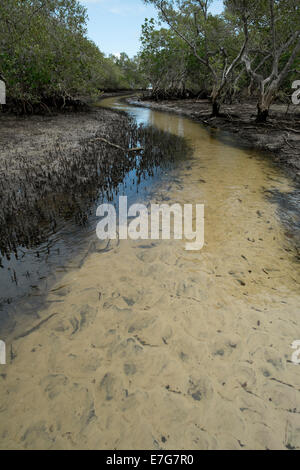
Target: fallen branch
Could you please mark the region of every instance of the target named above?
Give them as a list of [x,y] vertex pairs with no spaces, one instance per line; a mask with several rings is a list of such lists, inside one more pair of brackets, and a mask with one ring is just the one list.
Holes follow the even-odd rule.
[[293,129],[291,128],[286,128],[288,127],[285,128],[283,129],[294,133],[300,133],[300,130]]
[[289,143],[286,137],[284,135],[283,138],[286,143],[290,148],[295,149],[296,149],[296,147]]
[[92,142],[101,141],[109,145],[122,151],[126,153],[129,152],[136,152],[144,150],[144,148],[142,147],[133,148],[129,149],[126,149],[116,144],[111,142],[104,138],[100,137],[99,138],[93,139]]

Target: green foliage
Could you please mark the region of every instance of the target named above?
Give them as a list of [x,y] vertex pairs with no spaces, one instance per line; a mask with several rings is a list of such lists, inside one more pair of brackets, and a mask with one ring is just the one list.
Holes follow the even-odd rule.
[[132,59],[129,58],[127,54],[123,52],[120,55],[120,57],[111,56],[111,59],[115,64],[121,72],[123,77],[123,87],[131,89],[143,89],[147,87],[148,83],[144,76],[141,72],[141,65],[140,58],[141,57],[137,56]]
[[200,77],[198,64],[190,49],[183,40],[178,37],[171,29],[163,28],[156,30],[154,19],[146,19],[142,29],[141,43],[142,45],[142,51],[140,55],[140,66],[150,85],[152,86],[154,95],[162,92],[165,95],[172,95],[177,94],[181,96],[188,90],[196,93],[205,87],[205,73]]
[[[204,86],[206,90],[210,92],[215,107],[213,112],[217,114],[220,105],[229,87],[230,82],[236,72],[246,45],[246,36],[238,31],[234,24],[222,15],[214,15],[210,13],[209,7],[212,1],[208,0],[145,0],[146,3],[151,3],[157,8],[160,20],[166,23],[174,38],[180,39],[180,47],[186,59],[179,62],[185,68],[185,82],[194,83],[193,89]],[[196,77],[196,69],[198,69],[198,81]],[[163,29],[159,33],[163,35]],[[193,55],[194,61],[190,60]],[[177,57],[179,61],[179,53]]]
[[[274,50],[279,50],[300,27],[300,13],[299,0],[225,0],[225,11],[223,15],[212,15],[209,11],[210,0],[143,0],[156,5],[160,20],[166,24],[158,28],[153,20],[145,20],[141,35],[142,50],[138,56],[131,60],[124,52],[118,57],[106,57],[86,35],[87,10],[76,0],[5,0],[0,3],[0,78],[6,81],[8,102],[19,103],[26,111],[37,105],[63,106],[74,98],[89,98],[99,95],[100,90],[135,89],[145,89],[151,84],[156,94],[184,96],[188,90],[195,94],[203,90],[212,95],[212,100],[220,104],[226,95],[231,97],[249,86],[252,79],[252,88],[258,92],[260,88],[247,73],[242,59],[246,52],[251,68],[263,77],[269,77],[274,67]],[[282,94],[289,93],[291,82],[299,77],[300,59],[297,53],[288,74],[283,74],[279,84]],[[296,41],[282,50],[278,63],[279,74],[289,61]],[[274,38],[270,13],[273,4],[276,32]],[[245,45],[245,17],[247,22],[249,40]],[[277,79],[275,74],[270,83]]]
[[[99,94],[100,89],[108,89],[129,88],[131,84],[138,82],[138,75],[132,81],[132,73],[127,78],[126,73],[112,58],[106,58],[96,45],[86,37],[86,23],[87,17],[85,8],[76,0],[6,0],[0,4],[0,74],[6,83],[8,100],[22,104],[25,108],[40,103],[55,105],[59,103],[63,106],[66,100],[76,97],[91,97]],[[131,62],[128,57],[128,67]]]
[[226,99],[232,101],[237,94],[245,90],[249,93],[254,92],[260,99],[259,107],[267,109],[276,97],[288,96],[291,92],[291,83],[299,76],[300,58],[300,9],[299,0],[224,0],[225,10],[222,15],[214,15],[210,13],[211,0],[143,0],[157,8],[160,21],[166,24],[167,28],[155,29],[154,20],[147,21],[143,27],[142,38],[142,64],[157,96],[159,90],[166,94],[170,91],[175,94],[173,89],[180,90],[184,87],[191,89],[205,88],[212,98],[214,115],[218,114],[222,102]]
[[[246,5],[248,16],[248,25],[250,41],[247,52],[252,64],[252,68],[263,77],[271,76],[275,54],[279,53],[278,74],[282,71],[289,59],[299,39],[300,23],[300,9],[299,0],[264,0],[225,0],[225,15],[232,24],[240,31],[243,27],[242,23],[241,6],[242,4]],[[300,54],[298,54],[291,66],[286,77],[281,85],[281,92],[285,90],[289,95],[291,92],[291,83],[299,76],[300,68]],[[296,31],[298,31],[298,40],[296,36],[290,43],[289,47],[282,49],[289,41]],[[272,30],[271,6],[273,8],[274,22],[274,37]],[[285,93],[279,93],[281,96]]]

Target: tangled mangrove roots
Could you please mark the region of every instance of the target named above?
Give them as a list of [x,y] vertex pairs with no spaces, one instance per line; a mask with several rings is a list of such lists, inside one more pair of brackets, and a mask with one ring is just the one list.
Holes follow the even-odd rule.
[[43,96],[37,101],[22,99],[16,99],[8,98],[6,105],[1,107],[1,112],[5,113],[9,112],[19,116],[38,114],[50,114],[54,112],[67,112],[71,111],[73,112],[84,111],[88,109],[88,105],[81,100],[68,95],[56,95],[49,96]]
[[[130,172],[134,170],[134,179],[137,186],[146,178],[153,175],[159,166],[167,167],[187,153],[189,147],[183,139],[150,127],[139,126],[121,114],[120,118],[112,123],[106,136],[96,134],[93,139],[83,138],[77,147],[71,150],[64,147],[63,142],[57,142],[53,150],[44,152],[39,159],[33,159],[26,155],[19,154],[1,163],[0,172],[0,267],[1,265],[1,256],[9,258],[13,252],[17,259],[20,254],[19,249],[36,247],[45,241],[67,221],[73,220],[78,225],[86,224],[90,215],[94,214],[93,205],[104,199],[111,202],[118,191],[119,185],[125,181]],[[106,144],[112,140],[118,143],[113,146]]]

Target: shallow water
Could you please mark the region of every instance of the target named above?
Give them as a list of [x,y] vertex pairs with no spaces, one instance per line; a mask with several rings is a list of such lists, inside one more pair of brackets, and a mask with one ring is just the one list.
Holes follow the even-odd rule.
[[[114,141],[125,148],[140,146],[144,147],[144,151],[132,152],[123,152],[94,138],[106,136],[105,130],[108,126],[103,124],[103,116],[108,114],[96,111],[101,118],[98,133],[96,125],[92,137],[81,139],[74,149],[62,148],[60,140],[52,150],[49,142],[42,153],[27,158],[25,147],[20,154],[10,156],[8,175],[0,184],[0,327],[1,335],[17,328],[19,324],[23,327],[24,320],[32,321],[40,307],[45,304],[45,297],[54,281],[61,277],[60,273],[81,266],[88,253],[93,251],[95,243],[95,232],[98,221],[95,210],[101,203],[110,202],[116,203],[120,195],[127,194],[129,205],[141,199],[146,201],[155,185],[191,153],[184,139],[156,129],[148,125],[137,125],[135,120],[129,118],[125,115],[109,114],[110,122],[109,134]],[[90,115],[84,116],[83,126]],[[50,127],[53,133],[54,121]]]
[[[102,105],[126,110],[139,121],[186,138],[192,149],[185,162],[166,171],[139,200],[174,203],[205,204],[205,246],[201,252],[185,252],[185,241],[130,241],[112,242],[108,251],[102,251],[95,234],[95,246],[76,268],[68,270],[51,289],[32,326],[7,338],[9,356],[8,366],[0,366],[0,448],[188,449],[300,449],[300,366],[293,365],[291,343],[300,339],[299,292],[300,275],[295,228],[299,221],[299,207],[296,190],[284,174],[263,156],[254,151],[236,146],[229,136],[217,131],[210,132],[186,118],[130,106],[115,99],[107,99]],[[283,201],[290,201],[292,193],[295,208],[285,211]]]

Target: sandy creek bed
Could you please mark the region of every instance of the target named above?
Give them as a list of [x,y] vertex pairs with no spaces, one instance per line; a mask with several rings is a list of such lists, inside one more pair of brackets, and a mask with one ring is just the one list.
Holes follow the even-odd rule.
[[[290,181],[266,160],[251,150],[241,149],[209,133],[198,124],[182,117],[133,108],[133,114],[160,128],[187,138],[193,149],[193,158],[176,170],[172,178],[153,185],[151,202],[205,203],[205,246],[201,252],[186,252],[182,241],[123,241],[111,245],[110,252],[92,252],[78,268],[67,271],[47,294],[48,303],[38,312],[40,320],[33,321],[23,332],[7,336],[8,364],[0,367],[0,449],[39,449],[300,449],[300,367],[291,362],[293,341],[300,339],[300,270],[290,238],[278,214],[278,206],[269,200],[267,191],[279,191],[284,194],[294,190]],[[114,100],[105,101],[106,106],[127,107]]]

